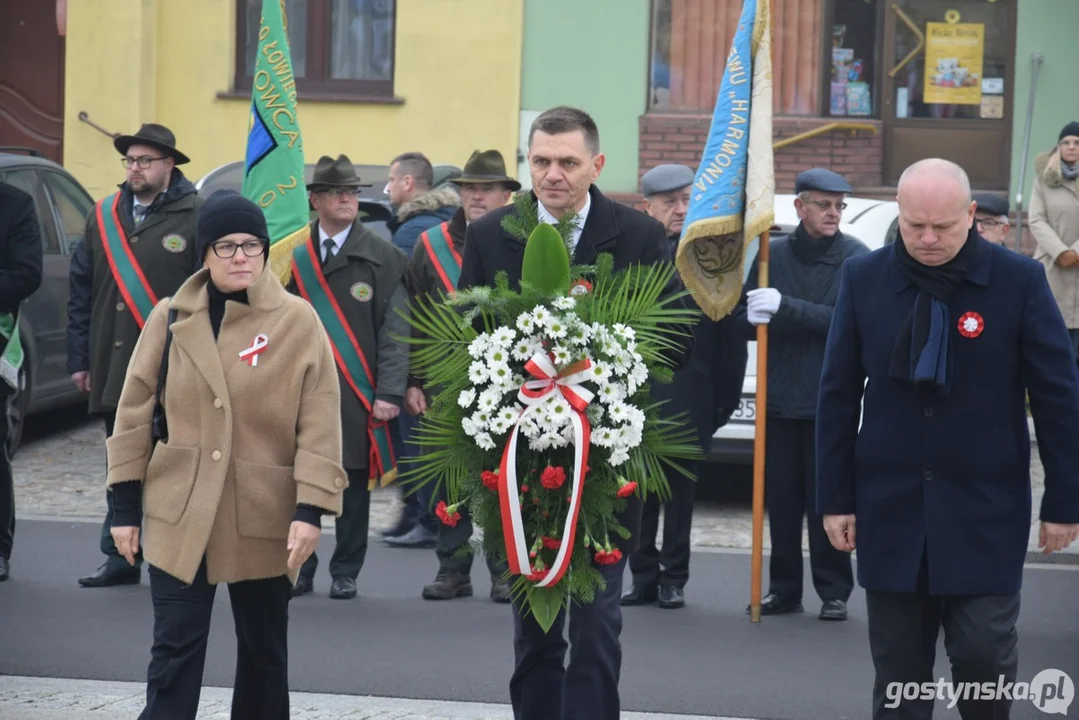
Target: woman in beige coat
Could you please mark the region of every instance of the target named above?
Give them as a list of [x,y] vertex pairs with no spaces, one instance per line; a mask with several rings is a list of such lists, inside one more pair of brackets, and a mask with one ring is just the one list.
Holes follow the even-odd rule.
[[1029,211],[1030,227],[1037,244],[1034,258],[1043,262],[1051,289],[1062,313],[1075,347],[1079,352],[1079,184],[1079,122],[1071,122],[1061,131],[1056,149],[1039,157],[1036,162],[1036,174]]
[[[265,219],[257,206],[233,192],[221,191],[206,201],[197,223],[197,250],[205,266],[185,283],[171,300],[162,300],[149,316],[132,358],[118,408],[114,435],[108,440],[108,485],[114,492],[115,515],[111,529],[120,553],[132,563],[139,544],[140,522],[144,530],[143,553],[149,567],[155,621],[144,720],[196,718],[215,586],[227,582],[239,646],[231,718],[288,719],[287,648],[288,605],[299,568],[318,543],[322,513],[339,514],[347,476],[342,468],[338,376],[328,338],[313,309],[302,299],[289,295],[272,272],[266,272],[269,244]],[[163,399],[168,436],[153,444],[152,421],[170,311],[174,312]]]

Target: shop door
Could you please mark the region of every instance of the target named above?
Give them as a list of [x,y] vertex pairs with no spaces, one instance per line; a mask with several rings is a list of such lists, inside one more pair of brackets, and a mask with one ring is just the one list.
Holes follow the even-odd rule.
[[975,189],[1007,190],[1011,156],[1012,81],[1014,65],[1016,12],[1016,0],[882,0],[885,12],[883,62],[884,182],[895,186],[904,169],[912,163],[928,157],[941,157],[955,162],[965,168]]
[[64,38],[59,35],[58,3],[34,0],[23,2],[0,2],[0,146],[17,146],[33,148],[57,163],[62,163],[64,92]]

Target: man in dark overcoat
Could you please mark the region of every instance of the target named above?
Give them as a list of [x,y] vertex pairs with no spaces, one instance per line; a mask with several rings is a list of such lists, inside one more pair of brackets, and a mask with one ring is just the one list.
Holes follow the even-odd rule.
[[[748,355],[748,346],[731,316],[716,322],[703,315],[694,329],[694,349],[688,366],[677,372],[671,384],[652,383],[652,396],[657,401],[666,402],[661,411],[670,418],[686,412],[703,451],[707,451],[716,429],[725,425],[740,402]],[[638,550],[628,559],[634,585],[621,597],[623,607],[656,603],[662,608],[673,609],[685,606],[684,589],[688,582],[695,481],[672,468],[666,474],[671,496],[663,503],[653,494],[644,503]],[[673,257],[676,251],[688,209],[694,174],[691,169],[683,165],[667,164],[651,169],[642,178],[642,191],[646,204],[646,213],[664,224]],[[664,522],[662,548],[656,548],[661,503]],[[697,477],[704,463],[693,461],[683,464]]]
[[[412,254],[407,275],[410,299],[415,303],[446,296],[455,291],[460,272],[467,228],[488,213],[507,204],[513,192],[520,190],[521,184],[507,175],[504,159],[498,150],[477,151],[472,154],[462,173],[451,181],[460,189],[461,205],[451,219],[421,232]],[[471,568],[474,559],[470,544],[473,528],[468,508],[462,507],[460,520],[452,526],[439,522],[436,551],[439,567],[435,579],[422,588],[423,599],[444,600],[472,596]],[[405,406],[407,412],[417,418],[427,410],[429,396],[437,394],[434,388],[425,387],[421,378],[410,377]],[[503,579],[504,568],[489,555],[486,563],[491,576],[490,598],[495,602],[506,603],[510,601],[511,589],[508,581]]]
[[846,196],[852,189],[843,177],[826,169],[811,169],[797,176],[795,205],[801,222],[790,236],[772,240],[768,288],[758,288],[758,262],[754,258],[742,300],[733,314],[747,340],[756,338],[756,325],[769,325],[768,392],[766,431],[765,489],[770,531],[769,592],[761,601],[761,614],[802,613],[803,573],[802,534],[807,517],[812,582],[821,601],[820,620],[843,621],[848,617],[846,605],[854,585],[851,558],[831,546],[814,506],[816,401],[828,330],[838,289],[841,266],[846,259],[869,252],[867,246],[843,235],[839,228]]
[[[843,552],[858,551],[858,579],[867,595],[869,641],[876,674],[872,718],[931,719],[933,700],[894,700],[896,683],[932,683],[938,634],[943,626],[954,683],[1014,683],[1018,660],[1016,624],[1031,521],[1030,441],[1026,408],[1028,395],[1045,476],[1039,540],[1046,553],[1065,549],[1079,533],[1079,380],[1069,336],[1040,264],[983,239],[974,228],[975,209],[966,172],[951,162],[932,158],[909,167],[898,182],[899,235],[893,244],[844,264],[828,340],[818,405],[817,506],[832,544]],[[1010,700],[969,697],[957,702],[963,719],[1009,717]]]
[[[622,655],[619,637],[622,625],[620,600],[626,556],[635,550],[635,541],[618,541],[623,558],[615,564],[598,567],[606,584],[590,605],[573,605],[570,609],[569,638],[572,648],[568,671],[564,664],[567,644],[563,634],[567,612],[563,610],[548,633],[515,602],[515,668],[509,687],[516,720],[618,720],[620,705],[618,687]],[[543,112],[530,126],[528,159],[540,222],[554,223],[568,214],[575,214],[578,222],[571,238],[574,264],[593,264],[600,253],[613,254],[615,270],[673,260],[663,225],[642,213],[609,200],[594,185],[606,161],[599,148],[599,132],[593,120],[581,110],[561,107]],[[516,208],[509,206],[486,215],[468,228],[458,289],[494,285],[497,272],[505,271],[511,288],[519,288],[525,243],[502,230],[501,219]],[[634,495],[619,522],[636,537],[641,527],[641,501]],[[691,328],[685,328],[685,345],[671,360],[677,369],[684,365],[692,346]],[[682,286],[675,276],[669,290],[677,292]]]
[[41,286],[43,267],[43,239],[32,196],[15,186],[0,182],[0,581],[7,580],[15,530],[15,508],[14,485],[9,448],[11,430],[8,408],[19,389],[19,371],[24,360],[18,329],[19,311],[22,303]]
[[[336,545],[328,567],[332,580],[329,596],[335,599],[353,599],[357,593],[356,580],[365,560],[368,543],[372,475],[378,481],[392,473],[390,451],[379,458],[385,467],[378,469],[372,452],[380,447],[373,439],[371,422],[385,424],[397,418],[403,405],[408,373],[408,347],[403,339],[410,333],[405,275],[408,259],[403,252],[358,222],[358,199],[362,182],[350,160],[342,154],[336,160],[325,155],[318,161],[309,190],[310,201],[319,217],[311,226],[309,243],[295,252],[316,254],[320,273],[341,314],[323,315],[319,303],[314,303],[340,357],[344,357],[338,342],[355,340],[366,367],[370,368],[373,403],[356,392],[363,387],[364,377],[349,377],[338,363],[341,392],[341,420],[344,440],[342,464],[348,474],[348,487],[344,490],[342,512],[335,523]],[[302,567],[292,593],[295,597],[311,592],[319,560],[314,552]],[[346,341],[334,334],[332,326],[342,320],[347,324]],[[307,297],[319,288],[298,288],[295,272],[290,287]]]
[[[131,356],[148,313],[157,300],[172,295],[201,264],[194,242],[198,212],[204,201],[178,167],[190,159],[176,148],[174,133],[160,124],[144,124],[137,133],[118,137],[113,141],[128,175],[118,192],[98,202],[87,221],[85,239],[75,247],[70,266],[70,292],[68,308],[68,369],[78,390],[89,394],[89,412],[104,419],[107,437],[112,435],[115,414]],[[102,528],[100,545],[107,561],[95,572],[78,580],[86,588],[139,583],[141,576],[141,554],[132,567],[117,552],[110,530],[112,519],[112,493],[107,493],[108,510]]]

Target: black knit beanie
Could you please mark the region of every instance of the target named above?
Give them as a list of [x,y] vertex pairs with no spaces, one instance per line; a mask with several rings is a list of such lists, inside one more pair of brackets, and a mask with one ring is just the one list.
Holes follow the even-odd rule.
[[232,190],[219,190],[211,195],[200,209],[197,225],[197,250],[200,259],[204,259],[210,244],[230,234],[237,233],[247,233],[263,240],[268,249],[269,243],[269,233],[263,212],[256,204]]
[[1072,121],[1065,126],[1058,137],[1058,143],[1068,136],[1072,136],[1079,137],[1079,121]]

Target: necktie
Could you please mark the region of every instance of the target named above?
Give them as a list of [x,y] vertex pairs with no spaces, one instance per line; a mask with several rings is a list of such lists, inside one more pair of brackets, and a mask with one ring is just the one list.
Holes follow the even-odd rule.
[[136,203],[135,202],[133,209],[133,213],[136,226],[140,224],[145,218],[149,207]]
[[323,262],[324,264],[330,261],[336,254],[336,244],[332,238],[328,238],[323,241]]

